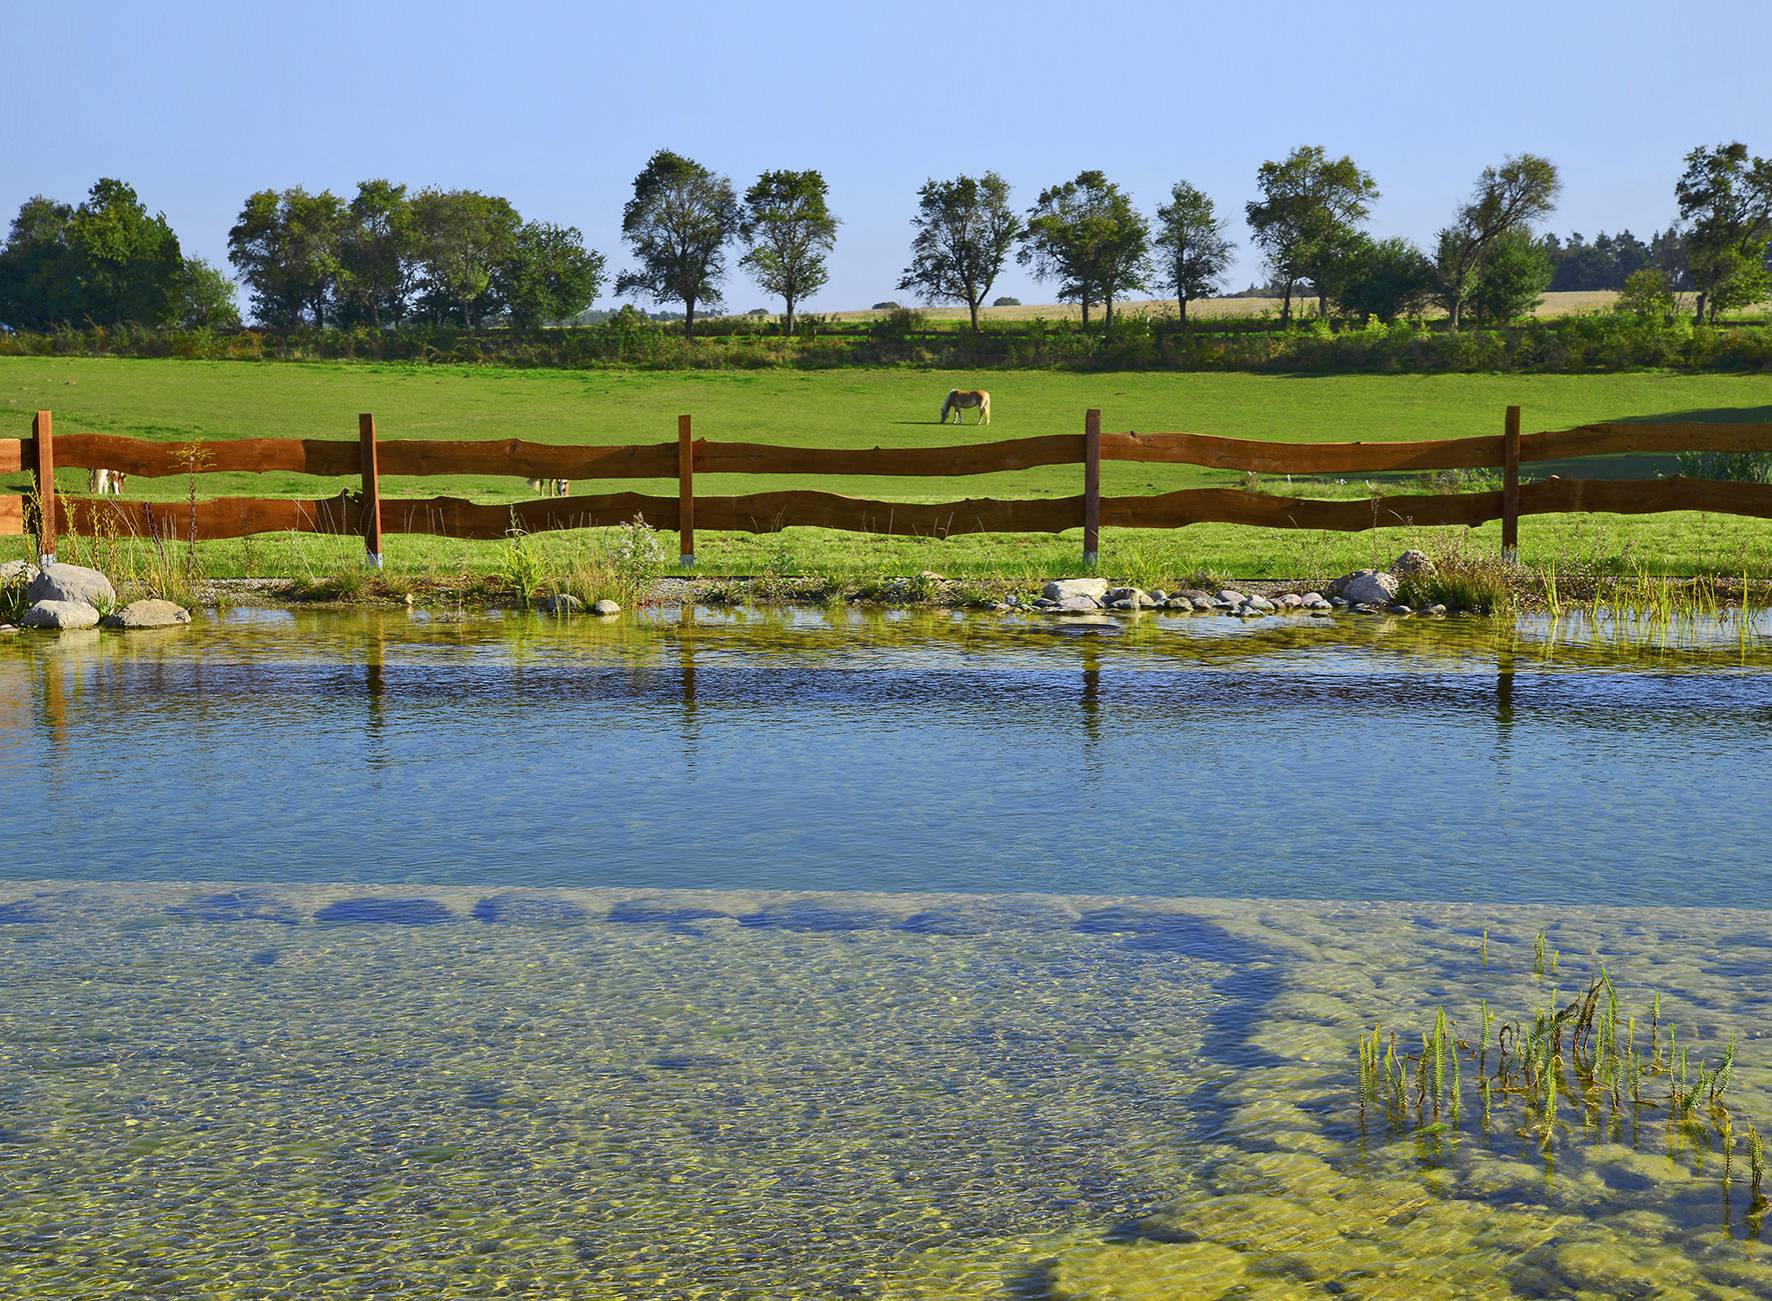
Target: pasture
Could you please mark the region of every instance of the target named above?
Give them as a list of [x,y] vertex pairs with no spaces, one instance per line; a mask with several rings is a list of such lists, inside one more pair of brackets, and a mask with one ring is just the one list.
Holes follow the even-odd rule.
[[[1085,408],[1100,407],[1105,430],[1180,431],[1301,441],[1386,440],[1497,434],[1507,403],[1523,405],[1525,431],[1631,418],[1772,420],[1772,378],[1762,375],[1692,374],[1348,376],[1308,377],[1182,373],[947,372],[902,370],[649,372],[517,370],[339,363],[281,364],[85,358],[0,358],[0,429],[26,437],[34,409],[53,410],[58,434],[99,431],[185,443],[251,436],[353,438],[358,411],[374,412],[382,438],[521,438],[547,442],[670,442],[679,412],[693,415],[697,437],[826,447],[927,446],[1080,431]],[[798,528],[778,535],[701,533],[697,548],[703,573],[912,574],[929,568],[949,576],[1031,578],[1075,571],[1081,562],[1078,533],[909,540]],[[1200,525],[1173,531],[1105,530],[1102,572],[1154,581],[1208,571],[1229,578],[1319,577],[1387,559],[1426,531],[1403,529],[1347,534]],[[1521,526],[1525,562],[1668,573],[1764,574],[1772,563],[1772,524],[1699,513],[1646,517],[1583,515],[1529,518]],[[1077,467],[1055,466],[959,479],[698,475],[697,492],[708,495],[800,488],[907,501],[1072,495],[1080,490]],[[203,566],[213,576],[311,574],[360,564],[362,548],[351,540],[273,535],[203,545]],[[397,574],[442,576],[497,570],[502,543],[393,536],[386,563]],[[1189,467],[1110,463],[1103,468],[1103,492],[1113,495],[1244,484],[1242,474]],[[389,478],[382,480],[387,498],[448,494],[492,502],[524,500],[530,491],[520,477]],[[199,495],[327,495],[347,484],[289,474],[203,476]],[[989,388],[993,424],[942,427],[936,417],[949,388]],[[1263,481],[1268,492],[1362,497],[1412,483]],[[129,496],[180,501],[192,487],[185,478],[135,479]],[[1671,463],[1614,462],[1610,474],[1673,472]],[[1467,532],[1476,547],[1499,546],[1495,525]],[[83,472],[57,480],[63,492],[84,492]],[[670,494],[673,483],[629,481],[639,491]],[[582,544],[582,535],[549,535],[549,549]],[[23,539],[7,539],[6,555],[24,554]],[[28,483],[14,475],[3,490],[22,491]]]

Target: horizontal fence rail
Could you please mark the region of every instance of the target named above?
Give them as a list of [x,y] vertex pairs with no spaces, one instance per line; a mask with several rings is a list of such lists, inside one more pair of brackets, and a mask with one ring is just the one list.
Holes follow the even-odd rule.
[[[30,473],[32,496],[0,496],[0,535],[34,534],[45,557],[60,533],[211,540],[282,531],[362,537],[372,564],[380,564],[383,534],[427,534],[469,539],[612,525],[641,517],[655,527],[679,532],[683,562],[693,563],[695,528],[763,533],[797,525],[919,537],[1083,529],[1086,561],[1096,559],[1100,527],[1177,528],[1201,522],[1345,532],[1399,525],[1474,525],[1500,520],[1504,550],[1515,550],[1519,517],[1554,513],[1708,511],[1772,520],[1772,485],[1675,477],[1655,480],[1519,479],[1522,464],[1641,453],[1772,453],[1772,424],[1611,422],[1522,435],[1519,407],[1508,407],[1500,435],[1417,441],[1271,442],[1188,433],[1101,432],[1099,411],[1087,412],[1083,432],[934,447],[818,448],[695,439],[689,416],[680,417],[677,441],[634,445],[551,444],[522,440],[379,439],[372,415],[361,416],[356,440],[244,438],[181,444],[96,433],[54,434],[51,412],[37,412],[29,439],[0,439],[0,473]],[[1102,461],[1179,464],[1261,474],[1332,475],[1470,469],[1501,469],[1500,490],[1318,500],[1230,488],[1197,488],[1143,496],[1102,498],[1099,473]],[[1081,495],[1038,499],[973,498],[932,504],[868,500],[805,489],[698,497],[696,474],[956,477],[1011,472],[1052,465],[1082,465]],[[358,487],[325,498],[239,497],[173,502],[56,493],[56,466],[152,477],[275,471],[358,480]],[[608,491],[493,504],[451,497],[384,499],[384,476],[517,476],[544,481],[676,480],[675,496]]]

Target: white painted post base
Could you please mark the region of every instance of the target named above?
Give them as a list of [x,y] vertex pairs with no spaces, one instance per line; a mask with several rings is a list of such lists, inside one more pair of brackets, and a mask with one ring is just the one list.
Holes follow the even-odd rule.
[[382,553],[376,552],[369,552],[367,555],[367,563],[369,568],[380,571],[383,567],[383,557]]

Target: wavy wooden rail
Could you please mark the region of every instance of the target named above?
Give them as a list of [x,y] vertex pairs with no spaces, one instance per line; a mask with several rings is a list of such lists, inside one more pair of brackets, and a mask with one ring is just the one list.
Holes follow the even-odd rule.
[[[30,472],[42,499],[33,519],[26,498],[0,495],[0,535],[35,531],[44,554],[52,554],[57,531],[212,540],[286,531],[363,536],[375,562],[383,532],[489,540],[526,532],[605,526],[641,516],[655,527],[679,531],[685,562],[692,560],[694,527],[758,533],[805,526],[919,537],[1084,530],[1086,556],[1094,556],[1098,526],[1172,528],[1207,522],[1344,532],[1404,524],[1439,526],[1503,521],[1503,546],[1514,546],[1518,517],[1550,513],[1708,511],[1772,520],[1772,485],[1673,478],[1651,481],[1561,479],[1521,483],[1521,463],[1639,453],[1772,452],[1772,424],[1604,423],[1522,435],[1518,408],[1510,408],[1502,435],[1421,441],[1282,443],[1185,433],[1102,433],[1093,410],[1081,435],[1050,435],[936,447],[837,449],[696,440],[683,416],[675,444],[567,445],[522,440],[377,439],[373,417],[360,417],[359,439],[224,439],[193,446],[104,434],[53,435],[50,413],[38,412],[31,439],[0,439],[0,473]],[[1179,464],[1270,474],[1354,474],[1500,467],[1505,485],[1498,491],[1335,500],[1284,497],[1228,488],[1201,488],[1140,497],[1101,498],[1098,467],[1103,460]],[[1071,464],[1083,466],[1084,493],[1060,498],[904,503],[797,490],[698,498],[693,476],[709,474],[959,477]],[[361,480],[361,489],[315,499],[237,497],[187,503],[56,496],[53,473],[58,462],[63,468],[108,469],[148,478],[205,473],[281,471]],[[567,480],[676,479],[677,497],[621,492],[490,504],[449,497],[386,500],[379,495],[383,476],[498,475]]]

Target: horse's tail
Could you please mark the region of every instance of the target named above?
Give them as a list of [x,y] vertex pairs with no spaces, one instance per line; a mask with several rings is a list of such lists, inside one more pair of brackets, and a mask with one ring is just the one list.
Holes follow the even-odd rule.
[[951,390],[944,400],[941,410],[940,417],[938,422],[945,424],[949,413],[955,402],[955,392]]

